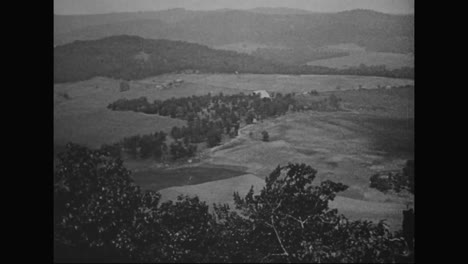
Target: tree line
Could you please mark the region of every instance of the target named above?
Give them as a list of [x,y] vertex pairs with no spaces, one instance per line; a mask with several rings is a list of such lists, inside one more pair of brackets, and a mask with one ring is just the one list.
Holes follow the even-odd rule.
[[384,66],[362,66],[343,69],[337,69],[317,66],[301,65],[290,65],[276,62],[249,55],[231,51],[217,50],[197,44],[180,41],[173,41],[161,39],[157,40],[145,39],[139,37],[123,35],[88,41],[78,41],[54,48],[54,83],[80,81],[99,76],[103,76],[117,79],[134,80],[167,73],[181,72],[187,70],[197,70],[202,73],[236,73],[277,74],[318,74],[379,76],[397,78],[414,78],[414,68],[388,69]]
[[[379,263],[412,261],[413,241],[412,233],[402,231],[390,232],[384,222],[351,221],[334,209],[328,207],[329,201],[333,200],[338,192],[346,190],[348,186],[330,181],[312,184],[318,172],[306,164],[290,164],[278,167],[265,179],[266,185],[259,193],[254,193],[253,188],[244,196],[233,193],[235,209],[226,204],[214,204],[212,213],[208,205],[195,197],[179,196],[176,201],[161,202],[161,194],[150,191],[144,192],[134,184],[129,171],[123,165],[122,160],[115,158],[100,150],[92,150],[70,143],[60,155],[54,174],[54,261],[96,262],[100,261],[123,262],[287,262],[356,262]],[[403,226],[412,225],[408,220]]]
[[158,132],[154,135],[134,136],[125,138],[113,148],[122,147],[125,152],[134,158],[144,158],[153,157],[158,160],[170,155],[173,160],[190,157],[196,154],[197,144],[205,142],[210,148],[220,144],[224,136],[237,137],[241,124],[251,124],[256,120],[260,121],[272,117],[283,115],[290,111],[340,109],[340,99],[333,94],[323,100],[306,104],[300,103],[295,98],[295,93],[272,93],[271,98],[262,98],[257,94],[246,94],[242,93],[230,95],[219,94],[215,95],[210,94],[198,96],[175,98],[164,100],[154,100],[152,104],[144,97],[133,99],[120,99],[108,105],[109,109],[116,111],[129,111],[142,112],[148,114],[154,114],[187,120],[187,126],[173,127],[169,134],[174,141],[168,147],[165,142],[167,135],[163,132]]
[[405,165],[401,172],[397,172],[377,173],[371,176],[370,181],[370,187],[376,189],[380,191],[385,192],[392,190],[398,193],[403,190],[407,190],[414,194],[414,160],[407,160]]

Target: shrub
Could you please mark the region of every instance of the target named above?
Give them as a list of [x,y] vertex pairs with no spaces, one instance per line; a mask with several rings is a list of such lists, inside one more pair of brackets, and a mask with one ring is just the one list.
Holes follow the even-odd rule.
[[269,141],[269,135],[267,131],[262,131],[262,141],[267,142]]
[[[68,144],[65,152],[59,155],[60,160],[54,174],[54,261],[101,262],[105,261],[142,262],[364,262],[399,262],[406,248],[403,236],[390,233],[383,222],[376,224],[366,221],[350,221],[328,206],[338,192],[348,189],[345,185],[328,181],[313,185],[317,171],[304,164],[289,164],[275,169],[266,179],[266,185],[258,194],[254,194],[253,186],[244,198],[235,192],[234,201],[237,211],[231,210],[228,205],[214,205],[214,214],[210,213],[207,205],[196,197],[178,197],[177,201],[160,203],[160,195],[151,191],[142,192],[139,187],[134,185],[129,171],[123,167],[122,161],[98,150],[92,150],[73,144]],[[413,233],[407,227],[411,222],[405,221],[405,239],[410,240]]]

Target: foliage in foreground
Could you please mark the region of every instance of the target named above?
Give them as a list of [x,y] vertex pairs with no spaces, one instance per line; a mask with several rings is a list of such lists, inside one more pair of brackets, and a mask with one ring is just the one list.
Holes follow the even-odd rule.
[[373,175],[370,179],[370,187],[378,190],[382,192],[386,192],[392,190],[398,193],[403,190],[407,190],[414,194],[414,160],[408,160],[405,165],[401,172],[394,173],[390,172],[385,174],[379,173]]
[[143,192],[133,184],[129,171],[123,167],[121,159],[111,157],[102,151],[94,151],[77,145],[69,144],[66,151],[59,156],[60,162],[54,173],[54,253],[56,261],[140,261],[163,262],[384,262],[402,261],[407,249],[403,235],[390,233],[383,222],[376,224],[364,221],[350,221],[328,206],[328,202],[334,199],[337,192],[345,190],[347,186],[329,181],[316,185],[311,185],[317,172],[306,164],[291,164],[275,169],[266,180],[266,187],[256,196],[252,188],[245,198],[236,193],[234,199],[236,210],[232,210],[228,205],[214,205],[214,214],[210,213],[206,204],[197,198],[179,197],[177,201],[160,202],[160,194],[152,192]]

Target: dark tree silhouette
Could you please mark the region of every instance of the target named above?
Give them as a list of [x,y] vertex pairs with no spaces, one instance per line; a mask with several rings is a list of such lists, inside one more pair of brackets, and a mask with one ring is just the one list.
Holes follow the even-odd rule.
[[269,141],[269,135],[267,131],[262,131],[262,141],[267,142]]

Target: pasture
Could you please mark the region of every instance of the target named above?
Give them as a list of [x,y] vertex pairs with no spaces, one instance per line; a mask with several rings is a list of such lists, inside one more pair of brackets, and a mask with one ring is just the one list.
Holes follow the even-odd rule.
[[362,64],[369,66],[385,65],[389,69],[395,69],[405,67],[414,67],[414,55],[410,54],[404,54],[381,52],[355,51],[350,53],[348,56],[338,57],[320,60],[315,60],[308,63],[306,65],[316,66],[320,66],[332,68],[338,68],[340,69],[352,67],[357,67]]
[[241,175],[245,174],[242,167],[232,168],[220,166],[205,166],[195,166],[176,168],[151,168],[135,170],[132,174],[135,183],[142,187],[145,190],[149,190],[158,191],[169,187],[176,186],[192,185],[224,179],[232,178]]
[[[194,185],[173,187],[167,188],[160,191],[162,201],[172,200],[176,200],[179,195],[198,196],[201,201],[205,201],[208,205],[217,204],[228,204],[230,208],[234,208],[233,193],[238,192],[243,198],[253,186],[254,193],[259,193],[266,183],[263,180],[251,174],[243,175],[227,179],[208,182]],[[350,219],[355,220],[363,219],[377,222],[384,219],[389,226],[390,230],[395,231],[401,228],[402,219],[402,215],[401,211],[405,209],[404,205],[397,203],[383,203],[366,201],[337,196],[334,201],[330,202],[329,206],[338,210]]]
[[[219,202],[232,204],[232,191],[240,191],[245,194],[252,184],[258,191],[264,184],[253,176],[263,179],[279,164],[285,165],[289,162],[305,163],[318,170],[316,183],[326,180],[341,182],[349,186],[348,190],[341,193],[330,206],[337,209],[351,219],[365,219],[376,221],[387,219],[391,229],[395,230],[400,227],[402,219],[401,211],[408,205],[414,205],[413,195],[406,193],[382,193],[369,187],[369,177],[380,170],[400,170],[408,159],[414,159],[414,93],[413,88],[385,90],[385,89],[324,92],[324,95],[334,93],[343,99],[344,112],[315,112],[309,111],[290,114],[244,127],[240,132],[240,136],[229,143],[213,149],[205,160],[206,163],[247,167],[247,176],[188,186],[171,187],[160,191],[164,199],[172,199],[180,194],[197,195],[210,203]],[[261,142],[261,133],[265,129],[270,135],[270,142]]]
[[[151,133],[161,130],[168,132],[173,126],[184,126],[185,121],[165,117],[129,112],[112,112],[106,108],[108,104],[122,98],[131,99],[146,96],[150,102],[157,99],[164,100],[173,97],[183,97],[195,95],[214,94],[222,93],[227,94],[233,94],[241,92],[247,93],[257,90],[264,90],[284,93],[293,92],[300,93],[312,90],[323,91],[334,91],[338,85],[343,89],[354,89],[362,85],[369,87],[413,84],[415,81],[378,77],[309,75],[297,76],[287,75],[231,74],[169,74],[136,81],[130,81],[130,91],[120,92],[119,87],[120,81],[102,77],[95,78],[82,82],[59,84],[54,85],[54,145],[60,146],[70,141],[93,147],[98,147],[102,144],[115,142],[126,136]],[[176,79],[184,80],[182,84],[166,89],[156,89],[157,85]]]
[[[108,104],[120,98],[131,98],[143,96],[144,91],[135,90],[126,92],[119,92],[119,81],[103,78],[96,78],[91,80],[77,83],[56,85],[54,87],[54,144],[56,149],[60,149],[65,144],[69,142],[78,143],[93,148],[98,148],[103,144],[108,144],[116,142],[120,140],[124,137],[139,134],[147,134],[162,131],[168,132],[174,126],[182,126],[186,124],[185,121],[172,118],[133,112],[117,112],[107,109]],[[69,99],[63,97],[64,92],[68,95]]]
[[[271,92],[278,92],[285,93],[294,92],[298,93],[307,92],[312,90],[323,91],[334,91],[338,85],[342,89],[356,89],[360,86],[370,88],[374,88],[378,86],[389,86],[414,85],[414,80],[399,79],[382,77],[360,76],[332,75],[283,75],[241,74],[237,75],[233,74],[173,74],[157,76],[134,82],[135,84],[145,88],[149,96],[156,95],[160,97],[180,96],[178,89],[183,89],[187,96],[194,94],[201,94],[210,92],[215,93],[221,92],[226,93],[250,92],[257,90],[265,90]],[[164,90],[159,90],[148,88],[172,79],[181,79],[185,81],[185,85],[179,88]]]
[[[179,194],[199,195],[203,199],[210,202],[230,202],[234,190],[244,193],[253,185],[259,190],[265,177],[279,164],[284,165],[290,162],[305,163],[318,170],[316,183],[327,179],[344,183],[351,187],[339,195],[332,205],[350,217],[374,220],[389,219],[393,228],[401,224],[401,210],[414,201],[411,194],[384,194],[369,187],[369,177],[380,170],[401,169],[407,159],[414,159],[414,88],[396,89],[356,89],[360,87],[373,88],[380,86],[414,85],[414,81],[379,77],[306,75],[302,76],[241,74],[169,74],[130,82],[130,90],[123,92],[119,90],[120,81],[106,78],[96,78],[81,82],[54,85],[54,144],[57,150],[69,140],[92,147],[98,147],[104,143],[112,143],[130,135],[151,133],[161,130],[168,132],[172,127],[186,125],[185,121],[171,118],[132,112],[114,112],[106,108],[109,103],[121,98],[147,97],[149,101],[211,93],[233,94],[240,92],[248,93],[255,90],[286,93],[295,92],[303,101],[314,100],[314,96],[301,94],[315,89],[322,97],[334,94],[341,98],[344,112],[317,112],[309,111],[292,113],[242,128],[238,137],[219,147],[211,149],[200,148],[201,152],[192,164],[168,168],[161,167],[154,161],[125,161],[127,167],[132,170],[135,181],[145,189],[157,190],[163,194],[163,199],[171,199]],[[156,89],[157,85],[176,79],[184,80],[181,84],[167,89]],[[264,129],[269,132],[270,142],[261,142],[261,133]]]

